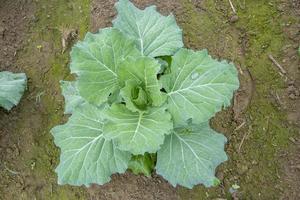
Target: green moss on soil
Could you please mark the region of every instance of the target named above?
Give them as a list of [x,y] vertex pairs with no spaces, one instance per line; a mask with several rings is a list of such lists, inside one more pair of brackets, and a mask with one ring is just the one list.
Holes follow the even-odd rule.
[[[200,10],[190,1],[186,0],[182,0],[181,3],[184,8],[185,18],[181,25],[183,29],[185,42],[187,46],[197,49],[208,48],[213,57],[229,58],[236,64],[240,64],[243,69],[248,68],[254,78],[256,89],[251,104],[247,110],[245,116],[248,123],[248,130],[244,128],[235,133],[233,130],[237,125],[225,118],[232,118],[232,113],[228,110],[218,115],[213,121],[214,126],[218,130],[222,130],[229,139],[227,150],[230,158],[219,170],[222,183],[221,187],[206,189],[202,186],[197,186],[192,190],[180,189],[180,193],[183,199],[211,199],[219,197],[225,197],[230,198],[229,188],[235,183],[239,185],[238,194],[242,199],[277,199],[285,186],[280,182],[281,170],[279,165],[278,154],[282,150],[287,148],[288,139],[296,132],[286,124],[286,116],[274,104],[272,100],[271,93],[282,89],[284,83],[277,70],[272,64],[268,58],[269,53],[276,57],[281,57],[280,51],[287,39],[283,35],[281,26],[280,15],[276,9],[277,1],[268,2],[259,0],[245,0],[245,9],[241,9],[238,5],[238,11],[239,21],[232,25],[229,21],[230,16],[232,16],[231,9],[227,1],[206,1],[201,5],[205,10]],[[242,152],[238,153],[237,148],[241,141],[246,131],[250,131],[248,138],[244,141]],[[242,37],[247,40],[245,51],[243,55],[243,44]],[[240,4],[236,1],[233,1],[235,6]]]
[[[69,61],[69,49],[63,54],[61,41],[62,39],[61,28],[77,29],[78,33],[78,38],[82,38],[89,29],[90,4],[90,0],[76,0],[68,1],[54,0],[50,1],[46,0],[41,0],[36,2],[36,12],[33,26],[28,37],[28,42],[18,59],[20,65],[26,64],[25,69],[26,73],[30,79],[29,84],[29,91],[34,99],[41,93],[40,101],[36,101],[37,106],[41,113],[37,118],[39,124],[34,126],[37,130],[31,127],[27,127],[30,131],[26,134],[32,134],[34,145],[30,145],[28,152],[22,152],[24,165],[31,168],[31,173],[35,180],[35,185],[43,185],[36,194],[27,194],[28,199],[34,195],[38,199],[57,199],[61,200],[78,199],[87,199],[86,192],[82,187],[60,186],[57,185],[57,178],[54,170],[58,163],[59,157],[59,149],[54,145],[52,136],[49,130],[54,126],[60,124],[63,118],[63,99],[60,93],[59,80],[70,78],[68,65]],[[22,122],[17,128],[24,129],[28,124]]]

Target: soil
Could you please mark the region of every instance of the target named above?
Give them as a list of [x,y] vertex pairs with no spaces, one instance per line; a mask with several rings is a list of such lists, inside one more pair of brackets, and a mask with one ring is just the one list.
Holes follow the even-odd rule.
[[[228,139],[226,150],[230,159],[218,168],[217,175],[221,182],[219,186],[208,189],[200,185],[190,190],[180,187],[174,188],[154,172],[150,178],[128,172],[122,175],[113,175],[111,182],[102,186],[94,185],[90,188],[58,185],[54,170],[59,161],[59,151],[55,146],[49,129],[68,120],[63,114],[63,99],[60,93],[59,80],[72,80],[68,67],[70,46],[84,36],[86,32],[109,26],[116,13],[113,7],[115,0],[68,0],[64,1],[56,0],[0,0],[0,71],[5,70],[16,72],[25,72],[28,77],[28,88],[19,105],[9,112],[0,109],[0,199],[6,200],[17,199],[84,199],[115,200],[122,199],[128,200],[211,199],[300,199],[300,94],[300,55],[296,54],[300,43],[300,3],[296,0],[275,0],[271,1],[251,0],[231,0],[238,13],[234,13],[228,1],[190,0],[143,0],[132,1],[140,8],[155,4],[160,12],[166,15],[173,12],[179,25],[183,29],[185,46],[196,50],[206,48],[214,58],[232,60],[239,70],[241,86],[234,99],[233,106],[217,114],[211,122],[212,126],[218,131],[224,133]],[[273,62],[268,58],[271,54],[287,73],[283,75]],[[231,186],[235,184],[241,187],[235,191]],[[76,37],[68,38],[69,33],[75,33]],[[65,38],[65,44],[61,43]]]

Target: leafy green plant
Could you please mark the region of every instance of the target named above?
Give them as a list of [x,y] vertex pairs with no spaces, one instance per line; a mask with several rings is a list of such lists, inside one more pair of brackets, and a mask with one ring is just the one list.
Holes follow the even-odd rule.
[[233,93],[239,86],[237,72],[233,64],[225,61],[220,62],[210,57],[206,50],[194,51],[183,48],[182,32],[172,15],[166,17],[159,14],[154,6],[148,7],[144,10],[140,10],[127,0],[121,0],[115,5],[119,15],[113,22],[113,27],[101,29],[97,34],[87,33],[83,41],[78,42],[71,51],[71,72],[77,75],[76,82],[62,81],[62,92],[65,98],[65,113],[71,115],[67,123],[54,127],[51,131],[54,137],[54,142],[61,150],[60,163],[56,169],[59,184],[84,185],[88,186],[93,183],[102,184],[110,181],[110,176],[114,173],[124,173],[128,167],[135,173],[143,173],[149,177],[155,164],[156,172],[165,178],[174,186],[178,184],[190,188],[197,184],[202,183],[206,186],[215,185],[218,181],[214,175],[216,166],[228,159],[224,150],[226,138],[209,127],[209,119],[225,106],[229,106]]
[[18,104],[25,90],[27,81],[26,75],[23,73],[14,73],[6,71],[2,71],[1,73],[0,71],[0,106],[4,108],[9,111],[14,106]]

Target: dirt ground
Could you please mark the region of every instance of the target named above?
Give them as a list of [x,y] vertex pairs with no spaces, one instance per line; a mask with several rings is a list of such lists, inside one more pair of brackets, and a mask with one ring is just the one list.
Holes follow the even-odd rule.
[[[174,188],[154,172],[150,178],[134,175],[130,171],[122,175],[113,175],[111,182],[102,186],[95,185],[90,188],[58,185],[54,170],[59,161],[59,150],[55,146],[49,129],[68,120],[63,114],[63,98],[60,93],[59,80],[70,80],[74,78],[69,73],[69,51],[72,44],[83,37],[87,31],[95,32],[100,28],[111,26],[111,21],[115,17],[114,0],[0,0],[0,71],[5,70],[16,72],[25,72],[28,77],[28,88],[20,104],[9,113],[0,108],[0,199],[7,200],[17,199],[58,200],[88,199],[103,200],[166,200],[181,199],[186,200],[219,199],[280,199],[295,200],[300,198],[300,56],[296,54],[300,43],[300,2],[296,0],[232,0],[236,14],[227,0],[132,0],[140,8],[153,4],[157,5],[159,11],[166,15],[173,12],[179,25],[183,29],[185,46],[196,50],[206,48],[214,58],[231,60],[238,67],[241,85],[233,101],[233,106],[217,114],[211,123],[216,130],[225,134],[228,139],[226,150],[230,159],[218,168],[217,175],[221,182],[219,186],[212,188],[205,188],[200,185],[190,190],[180,187]],[[287,71],[283,75],[270,58],[270,54]],[[78,34],[74,39],[67,38],[69,32]],[[63,37],[68,40],[66,48],[61,45]],[[233,191],[232,185],[238,185],[239,189]]]

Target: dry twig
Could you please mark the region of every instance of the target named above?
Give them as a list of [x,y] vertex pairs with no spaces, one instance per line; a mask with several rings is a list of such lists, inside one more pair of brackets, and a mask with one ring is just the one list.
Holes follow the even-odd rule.
[[244,75],[244,73],[240,66],[241,65],[236,65],[236,66],[238,69],[240,74],[243,75]]
[[5,165],[4,164],[4,168],[9,172],[14,175],[17,175],[21,173],[10,169]]
[[271,54],[268,55],[269,58],[275,65],[280,71],[282,74],[286,74],[286,72],[284,68],[277,62]]
[[240,153],[242,145],[243,145],[244,141],[248,136],[252,130],[252,129],[250,125],[249,129],[244,135],[238,148],[238,153]]
[[236,10],[234,6],[233,5],[232,1],[230,0],[228,0],[230,4],[232,10],[234,14],[236,14]]
[[245,120],[237,127],[236,127],[234,131],[238,131],[240,129],[246,124]]

